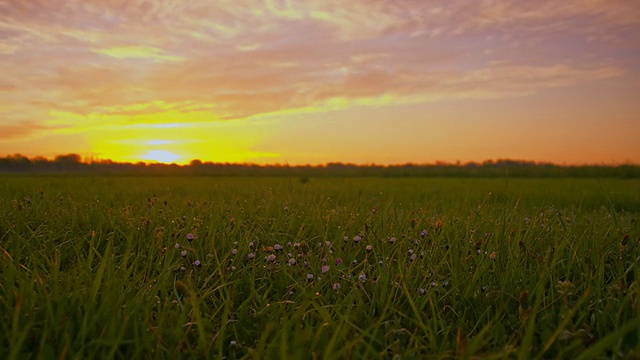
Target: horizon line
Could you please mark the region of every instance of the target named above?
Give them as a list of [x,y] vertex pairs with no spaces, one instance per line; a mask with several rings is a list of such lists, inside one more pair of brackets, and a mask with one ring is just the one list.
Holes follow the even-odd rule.
[[191,159],[184,163],[153,161],[146,161],[142,160],[133,162],[123,162],[110,159],[103,159],[95,157],[83,157],[79,154],[75,153],[60,154],[52,157],[43,156],[39,155],[32,157],[17,153],[0,156],[0,160],[6,159],[19,158],[27,159],[31,162],[45,160],[51,162],[55,162],[61,159],[73,160],[71,162],[89,165],[96,164],[130,165],[161,166],[167,166],[188,167],[206,165],[242,166],[261,167],[327,167],[331,165],[337,165],[359,167],[393,167],[412,166],[419,167],[442,166],[465,166],[476,165],[480,166],[485,165],[498,164],[510,162],[515,164],[541,166],[547,165],[563,167],[587,167],[591,166],[602,167],[631,166],[640,166],[640,164],[629,160],[620,162],[614,160],[610,163],[560,163],[549,161],[521,159],[508,158],[508,157],[501,158],[487,159],[480,161],[473,160],[464,162],[457,160],[452,162],[440,160],[429,162],[418,163],[412,162],[381,164],[379,163],[362,163],[335,161],[330,161],[322,163],[290,164],[286,161],[283,163],[273,163],[261,164],[249,162],[228,162],[197,159]]

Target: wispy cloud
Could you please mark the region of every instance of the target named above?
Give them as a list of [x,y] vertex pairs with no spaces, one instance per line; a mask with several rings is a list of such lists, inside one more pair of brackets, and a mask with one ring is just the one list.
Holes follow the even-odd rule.
[[584,0],[523,2],[505,1],[334,0],[303,2],[288,0],[264,0],[259,7],[255,2],[222,0],[218,1],[163,2],[148,0],[91,2],[54,0],[0,1],[0,65],[4,71],[0,84],[0,138],[17,138],[44,131],[78,132],[139,122],[152,125],[217,122],[296,113],[325,112],[356,107],[425,103],[448,99],[495,99],[532,95],[551,89],[569,88],[602,80],[638,77],[640,45],[636,39],[640,29],[640,6],[627,0]]

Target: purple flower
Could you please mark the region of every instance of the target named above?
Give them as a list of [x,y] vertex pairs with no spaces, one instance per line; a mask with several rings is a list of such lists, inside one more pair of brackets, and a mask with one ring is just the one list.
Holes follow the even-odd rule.
[[290,258],[288,261],[289,266],[290,265],[294,265],[296,264],[296,260],[294,258]]
[[253,248],[255,246],[254,242],[251,242],[247,245],[251,248]]
[[201,262],[199,260],[195,260],[193,264],[197,267],[201,266]]
[[348,236],[344,236],[343,238],[343,242],[344,240],[345,242],[348,241],[349,237],[348,239]]
[[194,235],[192,233],[188,233],[186,236],[187,240],[190,242],[194,239]]
[[367,278],[365,274],[363,273],[362,273],[358,276],[358,280],[363,283],[366,282]]
[[253,253],[249,253],[248,256],[249,259],[253,259],[255,258],[255,254]]
[[426,290],[424,288],[420,288],[419,291],[421,295],[425,295],[426,294]]
[[266,260],[270,262],[274,262],[276,260],[276,256],[273,254],[269,254],[266,258]]
[[367,252],[371,252],[372,250],[372,245],[367,245],[365,249]]
[[336,260],[336,265],[339,265],[343,263],[343,259],[342,261],[341,257],[338,257]]
[[183,265],[181,268],[180,266],[180,271],[185,271],[186,269]]
[[307,280],[309,281],[313,281],[314,277],[313,274],[309,273],[308,275],[307,273]]
[[187,256],[187,252],[186,250],[182,250],[180,254],[183,258]]
[[283,247],[279,244],[275,244],[274,246],[274,250],[279,251],[283,249]]
[[334,283],[332,287],[334,291],[336,291],[340,290],[341,286],[340,283]]
[[354,265],[357,265],[358,263],[357,259],[354,259],[353,262]]
[[237,248],[236,250],[235,248],[231,250],[231,254],[234,255],[238,254],[237,253]]
[[321,270],[322,274],[323,274],[327,273],[330,269],[331,268],[327,265],[323,265],[325,266],[322,266]]
[[357,243],[362,239],[361,236],[360,236],[357,235],[353,237],[353,241],[356,243]]
[[422,238],[426,237],[428,235],[428,231],[425,229],[423,230],[422,231],[420,235]]
[[231,266],[230,269],[231,271],[235,271],[236,269],[236,267],[235,266]]
[[181,247],[182,246],[178,243],[177,242],[174,246],[175,249],[180,249]]
[[395,238],[397,237],[392,237],[388,239],[389,243],[395,243],[397,239]]
[[412,262],[416,260],[417,259],[417,255],[416,254],[412,254],[410,258],[411,263]]

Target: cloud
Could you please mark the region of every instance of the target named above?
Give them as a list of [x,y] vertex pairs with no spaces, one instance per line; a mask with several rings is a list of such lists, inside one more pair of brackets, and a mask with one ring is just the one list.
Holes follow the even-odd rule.
[[117,47],[101,49],[93,49],[92,51],[118,59],[151,59],[159,62],[166,61],[174,62],[183,60],[184,58],[180,56],[162,54],[164,51],[158,48],[153,47],[133,46],[126,46],[124,47]]
[[[150,123],[210,122],[294,112],[325,111],[353,106],[375,106],[384,103],[416,103],[452,98],[495,98],[528,95],[548,89],[613,78],[637,72],[637,57],[631,55],[640,48],[634,35],[640,30],[640,7],[629,1],[588,0],[523,2],[501,1],[337,0],[307,2],[267,0],[260,7],[249,1],[185,2],[161,2],[148,0],[95,2],[36,0],[0,3],[0,64],[4,71],[0,102],[5,132],[17,137],[51,129],[46,126],[76,126],[81,129],[101,127],[106,123],[127,124],[134,120]],[[48,122],[23,122],[27,119],[44,119],[48,115]]]

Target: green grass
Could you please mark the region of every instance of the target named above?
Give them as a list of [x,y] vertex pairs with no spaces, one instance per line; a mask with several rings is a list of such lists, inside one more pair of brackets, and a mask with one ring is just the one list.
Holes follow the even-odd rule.
[[[313,178],[307,183],[287,178],[7,177],[0,179],[0,357],[10,359],[35,358],[299,358],[303,359],[390,358],[399,353],[403,358],[619,358],[639,355],[640,322],[636,271],[640,257],[640,180],[536,179],[445,179]],[[290,253],[297,264],[289,265]],[[270,251],[278,243],[283,249]],[[331,267],[323,275],[322,265]]]

